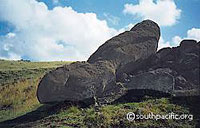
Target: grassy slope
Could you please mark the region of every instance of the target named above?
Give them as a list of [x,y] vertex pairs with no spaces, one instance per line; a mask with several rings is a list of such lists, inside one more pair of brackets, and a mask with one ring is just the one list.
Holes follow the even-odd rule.
[[55,68],[69,63],[70,62],[32,62],[14,61],[10,61],[0,60],[0,121],[1,121],[13,118],[23,114],[41,105],[37,102],[36,93],[37,86],[40,80],[44,74],[50,70],[55,69]]
[[131,122],[127,121],[126,117],[126,113],[131,112],[146,114],[152,112],[155,114],[167,114],[173,112],[179,114],[185,113],[186,114],[190,112],[188,107],[178,105],[171,103],[170,99],[165,98],[159,99],[154,99],[148,98],[138,103],[131,103],[119,104],[104,106],[98,108],[91,106],[88,108],[80,108],[76,106],[69,105],[63,104],[48,106],[42,105],[37,101],[36,94],[37,85],[44,74],[48,71],[69,62],[40,62],[4,61],[0,61],[0,122],[18,117],[15,121],[0,123],[0,126],[7,127],[6,125],[12,124],[21,127],[27,127],[31,126],[38,127],[100,127],[161,127],[186,127],[184,128],[194,127],[196,122],[195,121],[181,120],[138,120]]
[[60,61],[54,62],[32,62],[14,61],[6,61],[0,60],[0,85],[8,83],[10,84],[10,83],[14,82],[14,83],[22,79],[29,79],[33,77],[36,78],[34,77],[40,76],[45,72],[54,68],[60,66],[64,64],[65,64],[70,62],[64,62]]

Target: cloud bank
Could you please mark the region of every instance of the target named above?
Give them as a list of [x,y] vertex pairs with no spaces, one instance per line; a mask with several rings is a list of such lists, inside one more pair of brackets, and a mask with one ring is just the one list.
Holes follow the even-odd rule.
[[161,26],[171,26],[175,24],[176,24],[177,20],[179,19],[181,14],[181,10],[177,8],[175,3],[174,0],[139,0],[139,4],[133,5],[135,4],[125,4],[123,12],[126,14],[130,14],[136,17],[136,18],[149,19],[153,20],[159,24]]
[[103,43],[108,39],[116,34],[117,30],[110,28],[105,20],[99,20],[95,13],[81,13],[77,12],[70,7],[56,7],[52,10],[48,10],[48,8],[43,2],[39,2],[35,0],[1,0],[0,5],[2,5],[0,9],[0,20],[5,21],[11,23],[15,27],[14,31],[9,33],[5,36],[0,36],[0,45],[3,47],[0,47],[0,58],[14,59],[27,58],[38,61],[67,60],[71,61],[78,60],[86,60],[89,56],[92,53]]
[[193,28],[189,30],[188,30],[187,34],[187,38],[196,39],[194,40],[200,41],[200,28]]
[[195,40],[200,41],[200,29],[198,28],[191,28],[193,29],[189,29],[187,32],[187,36],[185,37],[175,36],[170,40],[172,41],[165,41],[161,36],[158,46],[158,50],[165,47],[174,47],[179,46],[180,42],[185,39],[191,39]]

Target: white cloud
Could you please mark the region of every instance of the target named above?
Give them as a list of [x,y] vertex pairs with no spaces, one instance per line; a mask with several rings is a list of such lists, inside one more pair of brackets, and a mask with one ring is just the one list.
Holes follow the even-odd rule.
[[163,49],[161,48],[172,47],[170,43],[170,42],[167,41],[166,43],[162,36],[161,35],[158,45],[158,50]]
[[200,29],[198,28],[193,28],[187,31],[187,36],[185,37],[176,36],[172,38],[172,42],[173,46],[178,46],[182,40],[187,39],[191,39],[195,40],[200,41]]
[[159,25],[164,26],[171,26],[175,24],[180,17],[181,13],[181,10],[177,8],[175,3],[174,0],[139,0],[139,4],[136,5],[132,4],[127,4],[123,7],[125,7],[123,11],[126,14],[130,14],[137,17],[144,19],[149,19],[153,20],[159,24]]
[[14,38],[16,36],[15,33],[11,33],[11,32],[7,34],[7,38]]
[[0,56],[0,59],[9,60],[20,60],[21,58],[21,57],[15,54],[11,53],[9,53],[9,57],[6,57]]
[[117,32],[120,33],[121,33],[125,31],[130,31],[131,29],[132,28],[136,25],[131,23],[130,24],[122,28]]
[[53,4],[58,4],[59,2],[59,0],[52,0],[53,2]]
[[103,15],[104,15],[108,22],[110,22],[114,25],[118,25],[119,24],[120,18],[112,15],[108,13],[104,13]]
[[178,36],[176,36],[172,38],[172,43],[174,46],[178,46],[182,40],[182,38]]
[[165,47],[174,47],[179,46],[181,41],[185,39],[191,39],[195,40],[200,41],[200,29],[198,28],[193,28],[187,31],[187,35],[186,37],[174,36],[170,42],[168,41],[164,41],[164,40],[161,36],[158,46],[158,50]]
[[5,5],[0,7],[0,20],[6,21],[14,25],[16,29],[11,33],[10,33],[5,36],[0,36],[0,45],[4,47],[0,47],[0,58],[6,58],[10,59],[15,58],[21,58],[25,56],[34,60],[46,61],[53,60],[85,60],[103,43],[108,39],[117,33],[118,31],[109,27],[108,26],[106,21],[98,19],[95,13],[79,13],[74,10],[70,7],[56,7],[52,10],[48,10],[47,6],[43,3],[35,0],[1,0],[0,5]]
[[193,28],[189,30],[188,30],[187,34],[187,38],[196,39],[194,40],[200,41],[200,29],[198,28]]

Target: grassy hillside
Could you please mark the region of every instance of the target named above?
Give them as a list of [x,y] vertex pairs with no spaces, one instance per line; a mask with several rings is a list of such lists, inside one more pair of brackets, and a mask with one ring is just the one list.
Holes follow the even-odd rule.
[[34,62],[16,61],[12,61],[0,60],[0,121],[2,121],[16,117],[23,114],[36,108],[41,105],[37,102],[36,93],[37,86],[40,80],[46,72],[47,72],[65,64],[69,64],[71,62]]
[[56,61],[58,62],[35,62],[17,61],[12,61],[0,60],[0,85],[3,85],[9,83],[15,83],[20,80],[25,79],[35,78],[36,77],[41,76],[47,71],[51,70],[55,68],[64,65],[62,64],[67,64],[71,62]]
[[[193,108],[185,103],[175,103],[172,99],[168,98],[155,99],[150,97],[145,97],[140,102],[128,103],[122,103],[104,106],[99,107],[91,106],[87,108],[82,108],[78,106],[67,103],[63,103],[51,105],[44,105],[40,104],[37,100],[36,95],[37,86],[43,75],[47,72],[65,64],[69,64],[71,62],[34,62],[14,61],[10,61],[0,60],[0,127],[9,127],[13,126],[20,127],[83,127],[126,127],[169,127],[192,128],[196,126],[197,122],[196,115],[192,121],[188,120],[147,120],[143,119],[141,120],[131,121],[131,122],[126,119],[126,114],[129,112],[133,112],[137,114],[147,114],[151,112],[155,114],[159,114],[164,115],[173,112],[177,114],[194,114],[198,112]],[[183,101],[187,101],[185,98]]]

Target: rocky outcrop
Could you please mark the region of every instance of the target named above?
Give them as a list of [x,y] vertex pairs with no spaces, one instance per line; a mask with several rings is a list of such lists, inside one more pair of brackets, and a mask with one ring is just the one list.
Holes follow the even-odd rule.
[[155,53],[158,45],[158,41],[160,36],[160,29],[158,25],[152,21],[146,20],[136,25],[129,31],[127,31],[109,40],[104,44],[89,58],[87,62],[78,62],[58,68],[55,70],[50,72],[44,76],[40,83],[38,87],[37,96],[41,104],[42,103],[47,103],[65,101],[81,101],[87,104],[91,104],[95,101],[97,102],[101,100],[103,102],[111,102],[120,97],[124,92],[124,87],[120,84],[116,84],[116,69],[130,62],[134,62],[140,59],[144,59]]
[[200,86],[199,79],[200,65],[199,67],[200,44],[193,40],[183,40],[178,47],[170,48],[163,48],[156,53],[160,34],[160,30],[158,25],[152,21],[146,20],[136,25],[130,30],[118,35],[107,41],[103,45],[99,47],[95,53],[91,55],[87,62],[76,62],[56,69],[46,74],[39,84],[37,92],[37,96],[41,104],[42,103],[46,103],[66,101],[73,102],[80,102],[86,105],[95,104],[93,103],[104,104],[121,101],[123,102],[127,100],[129,101],[145,95],[156,96],[172,96],[176,97],[181,96],[200,96]]
[[[200,67],[200,62],[199,58],[200,54],[200,48],[199,44],[194,40],[183,40],[178,47],[170,48],[164,48],[158,51],[158,52],[147,59],[143,60],[140,60],[136,62],[131,62],[124,66],[120,69],[118,69],[117,74],[117,81],[122,83],[130,89],[138,89],[138,83],[141,90],[141,86],[143,86],[143,89],[155,90],[159,91],[163,93],[167,93],[173,96],[195,96],[200,95],[200,85],[199,81]],[[148,76],[148,78],[146,74],[153,72],[157,72],[159,69],[160,74],[158,75],[156,74]],[[163,74],[168,75],[168,77],[164,77]],[[157,76],[161,77],[156,80]],[[143,85],[145,81],[145,87]],[[126,95],[131,95],[127,93]]]

